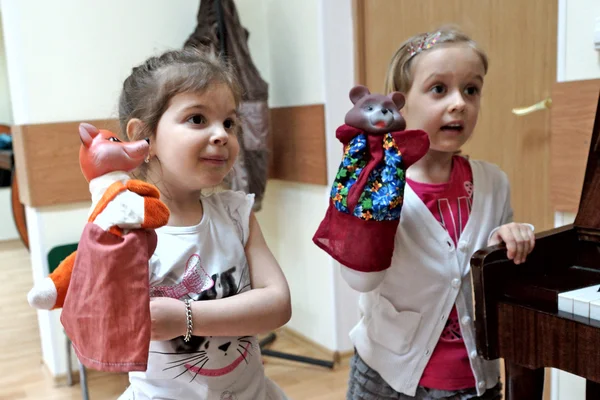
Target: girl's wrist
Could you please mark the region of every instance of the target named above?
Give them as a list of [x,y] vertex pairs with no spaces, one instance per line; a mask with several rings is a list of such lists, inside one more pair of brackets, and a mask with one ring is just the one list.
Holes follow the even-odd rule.
[[189,299],[185,299],[184,301],[185,309],[185,327],[183,335],[184,337],[184,341],[187,342],[191,339],[192,334],[193,330],[192,305],[193,300]]

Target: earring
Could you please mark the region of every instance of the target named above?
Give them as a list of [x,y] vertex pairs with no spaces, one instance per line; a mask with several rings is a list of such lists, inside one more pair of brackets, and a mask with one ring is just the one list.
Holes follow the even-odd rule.
[[145,158],[144,162],[147,164],[150,162],[150,155],[149,155]]

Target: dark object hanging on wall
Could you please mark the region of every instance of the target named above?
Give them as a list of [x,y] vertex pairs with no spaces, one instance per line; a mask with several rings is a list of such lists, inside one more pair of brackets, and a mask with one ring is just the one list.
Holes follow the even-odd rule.
[[231,189],[255,194],[255,211],[260,210],[262,201],[266,187],[269,159],[268,146],[269,116],[268,99],[268,84],[261,77],[251,58],[247,43],[249,35],[248,31],[242,26],[233,0],[201,0],[197,18],[198,22],[196,29],[185,42],[184,47],[207,48],[227,58],[234,68],[243,90],[242,102],[240,106],[240,113],[242,121],[242,136],[240,142],[240,153],[232,174],[227,183]]

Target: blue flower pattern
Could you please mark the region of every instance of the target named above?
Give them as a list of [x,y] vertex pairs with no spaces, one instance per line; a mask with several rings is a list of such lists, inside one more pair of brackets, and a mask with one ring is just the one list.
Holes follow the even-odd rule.
[[[405,169],[402,163],[402,155],[394,141],[392,135],[387,133],[383,141],[384,152],[383,163],[373,169],[362,192],[358,203],[351,214],[361,219],[378,221],[399,219],[403,201],[405,182]],[[366,135],[361,133],[355,137],[346,145],[343,158],[331,190],[331,198],[337,210],[342,212],[349,213],[347,202],[348,193],[357,180],[364,167],[367,165],[368,149]]]

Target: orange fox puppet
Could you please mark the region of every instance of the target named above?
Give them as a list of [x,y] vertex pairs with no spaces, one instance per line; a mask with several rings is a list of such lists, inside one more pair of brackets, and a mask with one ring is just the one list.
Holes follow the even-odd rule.
[[34,286],[28,294],[28,301],[35,308],[48,310],[62,307],[61,321],[81,363],[90,368],[114,372],[145,371],[150,341],[149,282],[148,262],[156,247],[157,241],[155,229],[166,224],[169,218],[169,210],[160,200],[158,190],[152,185],[129,177],[128,173],[143,163],[149,153],[149,140],[123,143],[111,132],[83,123],[79,128],[81,143],[79,159],[82,172],[89,184],[92,200],[90,213],[76,251],[65,259],[54,272]]

